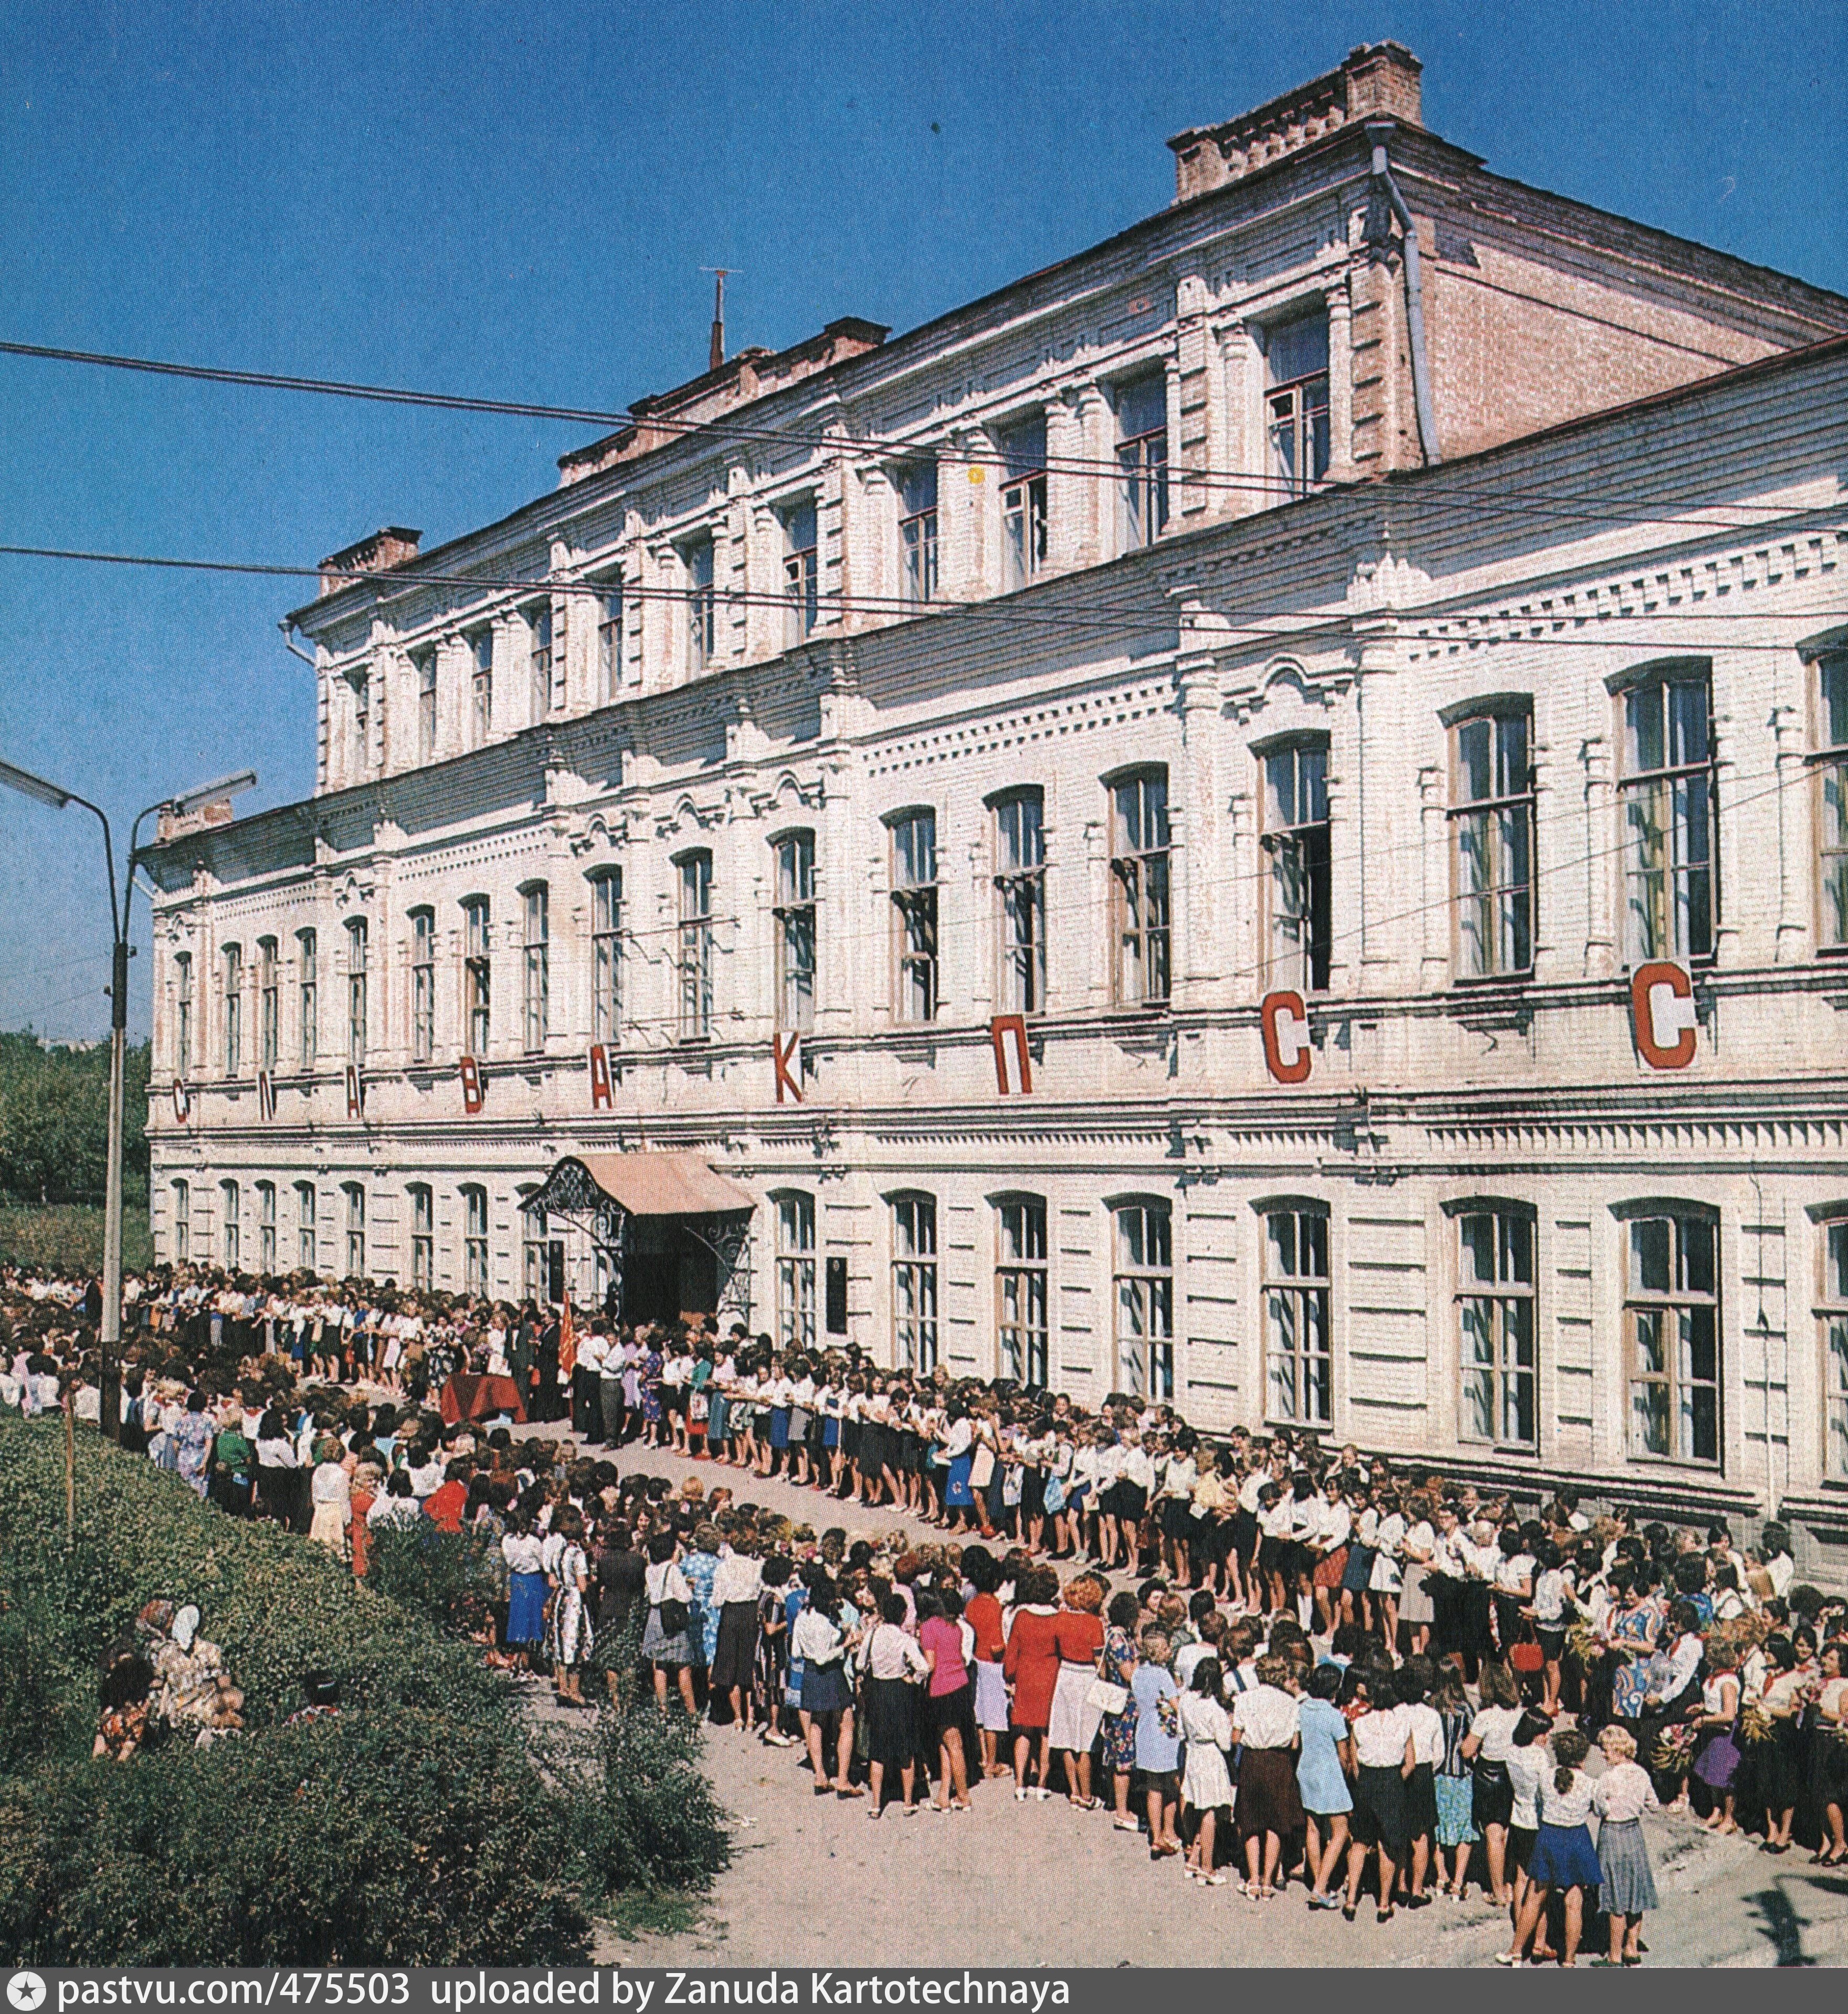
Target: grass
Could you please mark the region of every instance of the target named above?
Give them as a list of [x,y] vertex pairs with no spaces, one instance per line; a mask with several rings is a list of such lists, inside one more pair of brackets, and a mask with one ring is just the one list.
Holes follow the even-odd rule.
[[[103,1256],[105,1210],[95,1204],[40,1206],[0,1204],[0,1265],[30,1266],[53,1273],[100,1274]],[[153,1249],[146,1202],[124,1202],[123,1233],[124,1273],[144,1271],[153,1264]]]

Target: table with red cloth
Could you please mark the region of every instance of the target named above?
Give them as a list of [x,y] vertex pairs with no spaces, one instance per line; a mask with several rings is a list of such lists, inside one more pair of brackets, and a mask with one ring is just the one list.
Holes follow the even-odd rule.
[[443,1389],[440,1403],[441,1416],[446,1424],[489,1418],[504,1412],[517,1423],[524,1424],[526,1419],[518,1384],[511,1377],[457,1373],[453,1374]]

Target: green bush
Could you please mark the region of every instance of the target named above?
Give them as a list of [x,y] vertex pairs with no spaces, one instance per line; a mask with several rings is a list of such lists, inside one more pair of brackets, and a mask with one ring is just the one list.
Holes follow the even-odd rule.
[[583,1842],[605,1890],[612,1892],[635,1888],[705,1890],[730,1862],[730,1842],[722,1811],[698,1764],[702,1739],[698,1727],[681,1713],[664,1714],[644,1702],[624,1712],[601,1712],[578,1770]]
[[414,1610],[439,1628],[466,1630],[497,1596],[497,1581],[486,1540],[473,1533],[446,1532],[426,1518],[414,1528],[389,1525],[372,1528],[367,1539],[365,1583],[368,1589]]
[[[101,1206],[81,1204],[0,1206],[0,1264],[34,1267],[54,1275],[99,1275],[103,1262],[104,1212]],[[127,1273],[144,1272],[153,1263],[153,1249],[145,1199],[138,1202],[125,1202],[124,1213],[124,1267]]]

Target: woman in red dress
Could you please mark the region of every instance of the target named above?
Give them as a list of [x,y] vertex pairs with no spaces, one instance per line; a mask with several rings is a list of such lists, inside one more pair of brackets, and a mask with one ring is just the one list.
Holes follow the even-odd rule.
[[1040,1749],[1034,1794],[1042,1801],[1049,1798],[1050,1751],[1046,1738],[1060,1664],[1057,1575],[1048,1567],[1027,1567],[1017,1575],[1017,1599],[1003,1661],[1003,1674],[1013,1692],[1010,1718],[1014,1736],[1014,1769],[1017,1802],[1028,1797],[1026,1770],[1035,1741]]

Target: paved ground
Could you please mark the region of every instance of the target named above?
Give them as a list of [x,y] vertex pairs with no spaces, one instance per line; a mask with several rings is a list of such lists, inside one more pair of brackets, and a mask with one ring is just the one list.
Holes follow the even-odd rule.
[[[1187,1883],[1175,1864],[1150,1864],[1141,1840],[1115,1832],[1105,1814],[1079,1814],[1061,1801],[1017,1804],[1003,1781],[978,1787],[972,1815],[867,1819],[866,1802],[816,1798],[798,1751],[771,1749],[727,1728],[708,1734],[708,1769],[737,1826],[735,1858],[696,1928],[682,1937],[608,1943],[598,1962],[706,1966],[1003,1965],[1012,1966],[1246,1965],[1422,1966],[1486,1965],[1507,1937],[1505,1920],[1491,1908],[1443,1903],[1379,1926],[1365,1907],[1358,1923],[1307,1910],[1300,1889],[1265,1905]],[[1648,1828],[1663,1906],[1645,1930],[1654,1965],[1833,1965],[1848,1958],[1848,1877],[1810,1867],[1801,1853],[1774,1860],[1742,1842],[1713,1840],[1689,1822],[1663,1818]],[[891,1530],[896,1514],[833,1505],[815,1492],[633,1447],[615,1457],[622,1470],[730,1481],[740,1498],[771,1504],[818,1529],[838,1522],[856,1536]]]

